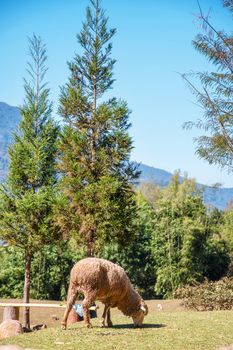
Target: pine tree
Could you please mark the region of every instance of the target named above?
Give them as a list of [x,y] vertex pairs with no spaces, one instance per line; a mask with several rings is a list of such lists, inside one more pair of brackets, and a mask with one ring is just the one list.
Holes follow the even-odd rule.
[[59,212],[58,219],[62,228],[65,233],[75,232],[78,242],[83,242],[86,247],[88,257],[100,250],[105,241],[116,240],[120,242],[125,242],[132,236],[133,218],[135,216],[136,206],[132,186],[133,180],[137,178],[138,173],[134,165],[129,160],[132,147],[132,141],[128,133],[130,112],[125,101],[112,98],[103,103],[103,94],[111,88],[114,81],[113,76],[113,69],[115,60],[111,58],[112,45],[110,41],[117,30],[107,28],[108,20],[98,0],[91,0],[91,7],[87,7],[86,20],[77,38],[82,50],[81,54],[76,54],[74,60],[68,64],[71,74],[67,84],[63,87],[60,100],[60,114],[63,118],[65,125],[60,145],[60,163],[59,167],[62,175],[61,187],[65,197],[65,204]]
[[[217,69],[216,71],[193,74],[201,85],[202,89],[197,88],[197,84],[191,80],[186,74],[184,78],[195,95],[199,104],[203,111],[203,118],[195,122],[191,122],[185,123],[184,127],[188,129],[194,127],[204,131],[204,135],[199,136],[195,139],[196,147],[196,152],[200,158],[202,158],[212,164],[216,164],[225,169],[229,172],[233,172],[233,105],[232,101],[233,91],[233,39],[232,34],[228,34],[223,31],[216,30],[207,17],[205,17],[200,7],[200,19],[203,25],[203,33],[198,35],[193,42],[195,49],[205,56]],[[233,11],[233,1],[223,1],[224,5],[228,7],[231,12]]]
[[[57,126],[51,117],[52,107],[49,97],[49,90],[44,82],[44,77],[47,70],[46,65],[46,49],[40,38],[34,35],[29,41],[29,50],[30,60],[28,63],[27,69],[29,76],[29,80],[25,80],[24,91],[25,89],[25,98],[23,106],[20,109],[22,119],[17,133],[14,134],[14,142],[9,149],[9,157],[10,163],[8,176],[6,184],[1,187],[0,210],[0,235],[11,245],[19,248],[24,252],[25,266],[25,273],[23,297],[25,303],[29,302],[31,262],[34,254],[46,244],[54,240],[55,234],[52,229],[52,209],[55,199],[54,187],[56,183],[55,159],[58,130]],[[28,328],[30,327],[29,309],[27,307],[24,314],[24,326]]]

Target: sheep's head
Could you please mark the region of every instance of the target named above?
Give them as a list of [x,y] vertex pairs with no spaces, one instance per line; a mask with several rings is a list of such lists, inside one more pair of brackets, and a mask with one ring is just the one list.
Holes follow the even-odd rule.
[[148,308],[144,301],[141,301],[141,303],[139,309],[133,314],[132,315],[133,320],[135,328],[136,327],[141,327],[142,323],[143,323],[144,317],[145,316],[148,314]]

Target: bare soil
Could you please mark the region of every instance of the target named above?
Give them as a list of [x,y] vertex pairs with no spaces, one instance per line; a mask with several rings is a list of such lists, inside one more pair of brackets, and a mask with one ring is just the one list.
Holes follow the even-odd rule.
[[[60,308],[56,309],[57,308],[41,308],[32,307],[30,310],[31,326],[39,324],[45,324],[49,327],[56,327],[60,326],[60,322],[64,312],[64,309]],[[180,300],[148,300],[146,302],[150,311],[157,312],[171,312],[184,311],[185,309]],[[43,301],[31,300],[31,302],[42,303],[44,304],[55,303],[59,305],[62,302],[56,301]],[[22,300],[16,299],[1,299],[0,302],[22,302]],[[103,307],[101,303],[97,302],[99,308],[97,311],[98,317],[101,315]],[[0,307],[0,324],[3,316],[3,307]],[[113,309],[111,313],[115,314],[121,313],[117,309]],[[20,308],[20,321],[22,321],[23,308]]]

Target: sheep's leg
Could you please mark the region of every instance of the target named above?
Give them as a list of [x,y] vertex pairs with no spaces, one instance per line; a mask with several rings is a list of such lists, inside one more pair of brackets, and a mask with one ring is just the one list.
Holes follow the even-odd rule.
[[67,300],[67,304],[65,312],[61,323],[63,331],[64,330],[65,330],[67,326],[67,319],[69,314],[71,310],[73,305],[75,302],[77,295],[77,288],[72,284],[70,284],[68,292]]
[[104,304],[104,310],[102,316],[101,326],[104,327],[106,327],[106,318],[108,311],[109,307],[110,308],[109,304]]
[[111,320],[110,307],[109,307],[107,311],[107,323],[108,327],[112,327],[113,325],[112,321]]
[[104,311],[102,316],[102,320],[101,325],[103,327],[111,327],[113,325],[110,317],[110,308],[111,308],[109,304],[105,304]]
[[95,301],[96,294],[97,293],[92,291],[90,294],[90,292],[86,293],[84,291],[84,295],[85,297],[82,304],[83,309],[84,321],[85,325],[89,328],[93,327],[92,326],[90,320],[90,314],[89,309],[92,303]]

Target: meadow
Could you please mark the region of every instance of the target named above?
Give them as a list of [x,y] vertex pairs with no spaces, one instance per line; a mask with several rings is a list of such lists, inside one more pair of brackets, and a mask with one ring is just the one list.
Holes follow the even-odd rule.
[[225,311],[199,312],[185,310],[180,301],[162,301],[155,300],[148,301],[149,313],[145,320],[143,327],[138,329],[134,328],[130,318],[126,317],[116,310],[112,309],[112,318],[114,325],[112,328],[102,328],[99,326],[102,307],[98,310],[98,318],[93,320],[92,319],[93,329],[86,329],[82,321],[69,327],[66,331],[60,331],[60,320],[53,320],[51,317],[56,315],[60,319],[64,310],[38,309],[32,309],[31,316],[31,324],[46,323],[49,328],[39,331],[25,334],[0,341],[0,345],[5,344],[16,344],[24,348],[29,348],[35,350],[60,350],[64,349],[69,350],[88,350],[92,349],[99,350],[113,350],[117,349],[128,350],[133,350],[137,349],[144,350],[150,349],[163,350],[213,350],[221,346],[233,343],[233,311]]

